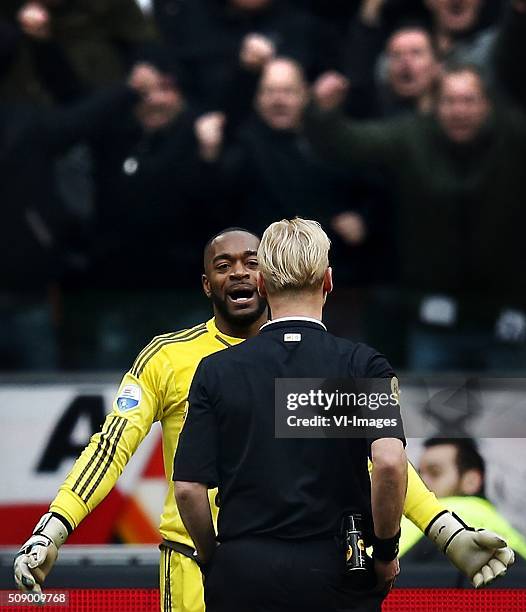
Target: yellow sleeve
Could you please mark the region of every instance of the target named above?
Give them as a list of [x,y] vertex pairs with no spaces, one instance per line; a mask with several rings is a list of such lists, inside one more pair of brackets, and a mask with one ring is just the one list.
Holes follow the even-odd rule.
[[446,509],[438,500],[435,495],[426,486],[410,462],[408,462],[408,483],[405,503],[403,513],[407,518],[423,532],[435,516]]
[[401,557],[419,541],[424,537],[421,530],[404,516],[402,516],[401,523],[401,534],[399,544],[399,557]]
[[107,416],[100,432],[94,434],[85,449],[78,458],[51,505],[50,510],[64,516],[74,528],[104,499],[114,486],[127,463],[149,431],[154,421],[159,420],[162,415],[167,378],[174,373],[163,361],[162,352],[157,359],[151,359],[138,378],[129,371],[124,377],[114,400],[112,412]]

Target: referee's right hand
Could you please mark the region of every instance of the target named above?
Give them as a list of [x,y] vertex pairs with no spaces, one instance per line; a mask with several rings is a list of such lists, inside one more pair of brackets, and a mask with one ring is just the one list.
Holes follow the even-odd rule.
[[391,561],[385,562],[378,559],[374,559],[374,566],[377,582],[375,590],[386,593],[390,591],[396,578],[400,572],[400,568],[398,558],[396,558]]

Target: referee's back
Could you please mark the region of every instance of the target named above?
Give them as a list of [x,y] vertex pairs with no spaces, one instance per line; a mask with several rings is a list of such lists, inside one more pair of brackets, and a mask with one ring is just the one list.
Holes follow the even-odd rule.
[[[184,456],[194,455],[202,471],[197,475],[194,467],[190,476],[220,489],[220,510],[218,522],[218,537],[220,541],[251,535],[263,535],[287,539],[317,538],[336,533],[343,511],[352,510],[363,514],[366,524],[370,522],[370,482],[367,465],[368,441],[364,439],[275,439],[274,382],[279,378],[382,378],[394,376],[392,368],[383,356],[364,344],[358,344],[331,335],[319,321],[301,320],[276,320],[265,325],[257,336],[235,347],[204,359],[196,375],[189,399],[191,410],[198,411],[203,395],[214,399],[212,410],[215,427],[201,427],[202,440],[195,452],[187,448]],[[184,477],[184,466],[178,464],[178,479]]]

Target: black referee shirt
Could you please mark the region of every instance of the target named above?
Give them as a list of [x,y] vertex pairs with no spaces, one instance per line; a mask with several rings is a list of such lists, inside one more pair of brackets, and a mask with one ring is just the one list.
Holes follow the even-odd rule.
[[[348,510],[362,512],[367,525],[371,526],[370,481],[367,464],[370,439],[276,439],[274,429],[274,381],[278,378],[392,378],[395,374],[386,359],[370,347],[333,336],[321,323],[310,319],[279,319],[265,325],[257,336],[231,348],[204,358],[197,369],[190,391],[188,416],[180,438],[174,464],[174,480],[197,482],[219,487],[220,510],[218,521],[218,540],[223,541],[237,537],[262,535],[290,539],[301,539],[328,536],[337,532],[342,514]],[[397,411],[393,416],[401,418]]]

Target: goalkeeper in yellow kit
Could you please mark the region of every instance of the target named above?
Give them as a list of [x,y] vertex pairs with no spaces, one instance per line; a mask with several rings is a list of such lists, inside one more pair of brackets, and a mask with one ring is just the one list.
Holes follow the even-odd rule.
[[[23,545],[15,559],[15,580],[20,589],[39,592],[40,588],[30,570],[39,567],[46,575],[51,568],[49,550],[62,545],[72,531],[104,498],[114,486],[123,469],[156,420],[162,425],[164,462],[168,488],[160,523],[160,532],[162,536],[160,570],[161,609],[165,611],[202,612],[204,608],[201,572],[193,556],[193,546],[177,511],[171,478],[174,454],[184,419],[188,393],[195,370],[203,357],[238,343],[255,334],[267,319],[267,306],[256,290],[258,237],[246,230],[231,228],[213,237],[205,246],[203,284],[204,292],[212,301],[214,318],[190,329],[158,336],[142,350],[122,381],[113,404],[113,409],[76,462],[46,514],[41,518],[29,540]],[[487,582],[504,572],[513,555],[502,540],[479,543],[473,534],[488,532],[474,532],[445,510],[420,479],[413,468],[409,466],[408,486],[404,514],[431,537],[460,569],[477,585]]]

